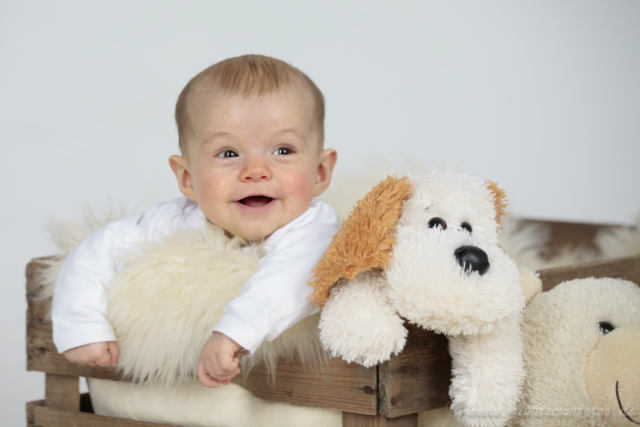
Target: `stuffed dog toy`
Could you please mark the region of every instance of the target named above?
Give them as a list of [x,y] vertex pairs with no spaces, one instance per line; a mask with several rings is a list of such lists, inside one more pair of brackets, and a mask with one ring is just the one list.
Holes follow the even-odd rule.
[[465,174],[435,171],[427,174],[414,174],[401,178],[389,177],[378,185],[357,204],[314,271],[315,276],[310,283],[316,288],[312,297],[321,308],[320,338],[326,349],[348,361],[370,366],[383,362],[403,350],[407,333],[402,319],[449,336],[453,376],[450,393],[454,415],[464,426],[503,426],[516,408],[524,375],[520,325],[525,299],[523,285],[529,289],[539,287],[539,279],[527,271],[523,283],[519,269],[498,245],[498,233],[506,204],[504,192],[493,183],[480,181]]

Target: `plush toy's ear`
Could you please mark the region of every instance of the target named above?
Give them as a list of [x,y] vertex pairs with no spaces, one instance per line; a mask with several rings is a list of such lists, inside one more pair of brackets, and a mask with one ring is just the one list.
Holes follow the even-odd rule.
[[502,222],[502,218],[507,215],[505,209],[508,205],[505,191],[499,188],[496,183],[491,181],[487,181],[487,186],[493,195],[493,200],[496,212],[496,221],[500,230]]
[[313,271],[313,277],[308,284],[316,288],[310,297],[321,309],[329,295],[329,289],[341,278],[354,279],[359,272],[377,268],[386,270],[390,257],[390,250],[396,241],[395,236],[396,225],[402,213],[403,202],[411,196],[412,185],[406,177],[399,178],[389,176],[374,188],[362,199],[358,203],[333,239],[321,260]]

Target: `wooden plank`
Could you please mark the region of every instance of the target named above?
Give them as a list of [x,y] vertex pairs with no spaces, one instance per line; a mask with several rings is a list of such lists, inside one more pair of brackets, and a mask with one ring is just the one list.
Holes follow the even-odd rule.
[[45,389],[45,404],[47,407],[72,411],[79,411],[80,406],[79,379],[77,376],[72,376],[52,374],[46,374],[45,377],[46,384]]
[[45,328],[32,325],[28,325],[27,334],[27,370],[43,372],[50,374],[66,375],[80,377],[85,377],[115,380],[127,380],[113,367],[104,368],[95,366],[81,365],[69,362],[64,356],[58,353],[52,339],[51,327]]
[[640,285],[640,256],[594,262],[551,269],[541,270],[539,272],[543,285],[543,291],[548,291],[564,281],[581,278],[597,277],[595,278],[609,277],[618,278],[631,281]]
[[88,413],[67,411],[45,407],[35,407],[35,425],[39,427],[173,427],[168,425],[127,419],[103,416]]
[[55,257],[45,257],[41,258],[33,259],[26,267],[25,275],[27,280],[27,284],[26,288],[28,296],[36,297],[40,296],[43,289],[43,286],[41,282],[41,273],[44,268],[48,265],[46,261],[53,259]]
[[402,353],[392,358],[379,366],[378,388],[379,392],[379,413],[390,418],[394,418],[446,406],[450,402],[448,390],[451,379],[451,360],[448,350],[448,341],[446,337],[405,322],[405,326],[409,331],[407,343]]
[[[325,372],[317,372],[303,369],[301,363],[282,361],[277,366],[277,379],[274,385],[270,384],[266,368],[261,366],[253,369],[247,377],[240,376],[233,381],[244,387],[258,397],[269,400],[304,406],[331,408],[356,412],[375,414],[377,406],[377,397],[375,393],[377,379],[375,368],[368,369],[356,364],[348,364],[340,359],[331,359],[323,368]],[[27,370],[54,374],[103,379],[128,381],[113,367],[105,368],[71,363],[58,353],[53,343],[50,329],[32,327],[27,332]]]
[[34,327],[50,330],[51,328],[51,320],[44,320],[50,316],[48,316],[50,312],[51,308],[51,299],[33,299],[28,297],[28,301],[30,304],[31,313],[30,311],[31,320],[34,322]]
[[382,415],[369,415],[357,414],[346,412],[342,412],[342,426],[345,427],[418,427],[418,414],[413,414],[397,418],[387,418]]
[[336,409],[364,414],[377,414],[377,398],[376,389],[377,377],[376,368],[366,368],[356,364],[350,364],[338,358],[329,358],[327,363],[314,369],[304,369],[300,361],[295,359],[290,362],[282,360],[277,364],[275,384],[270,383],[265,366],[255,367],[246,378],[241,375],[235,378],[233,382],[245,388],[258,397],[267,400],[292,404],[296,405]]
[[26,411],[27,427],[35,427],[35,408],[39,406],[44,406],[45,402],[44,400],[40,400],[36,401],[26,402]]

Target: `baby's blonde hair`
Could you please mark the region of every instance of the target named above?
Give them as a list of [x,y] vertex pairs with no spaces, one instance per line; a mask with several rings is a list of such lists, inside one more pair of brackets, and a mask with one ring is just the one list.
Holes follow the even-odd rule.
[[175,112],[175,118],[178,129],[180,150],[185,153],[187,140],[193,135],[192,122],[194,108],[202,105],[206,98],[216,93],[231,94],[241,94],[246,97],[254,95],[259,96],[273,92],[296,83],[309,90],[314,103],[313,124],[318,133],[321,147],[324,141],[324,128],[325,108],[323,94],[308,76],[288,63],[274,58],[260,55],[244,55],[223,60],[207,68],[191,79],[179,95]]

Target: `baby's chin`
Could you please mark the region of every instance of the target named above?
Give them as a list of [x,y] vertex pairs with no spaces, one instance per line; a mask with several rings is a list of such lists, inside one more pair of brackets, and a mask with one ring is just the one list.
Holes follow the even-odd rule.
[[226,236],[230,238],[237,237],[252,243],[258,243],[266,239],[271,236],[275,230],[280,227],[267,227],[265,231],[260,229],[256,230],[242,230],[234,231],[221,227],[224,231]]

